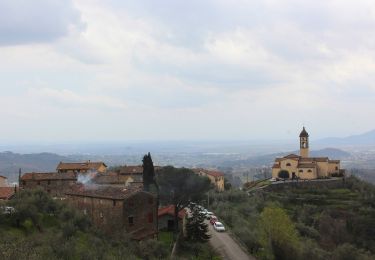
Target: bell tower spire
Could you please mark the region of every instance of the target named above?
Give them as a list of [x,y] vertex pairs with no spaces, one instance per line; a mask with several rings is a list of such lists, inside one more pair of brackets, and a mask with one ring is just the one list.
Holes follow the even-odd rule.
[[299,136],[300,140],[300,156],[305,158],[308,157],[309,157],[309,135],[305,129],[305,127],[303,127],[303,129],[300,134]]

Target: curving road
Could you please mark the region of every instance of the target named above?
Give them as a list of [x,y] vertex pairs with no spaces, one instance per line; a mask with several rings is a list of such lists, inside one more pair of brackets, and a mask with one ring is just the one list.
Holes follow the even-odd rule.
[[219,232],[215,231],[212,225],[207,221],[206,223],[209,225],[209,233],[211,236],[209,243],[210,242],[211,246],[217,250],[225,260],[255,260],[255,258],[247,254],[236,242],[227,232]]

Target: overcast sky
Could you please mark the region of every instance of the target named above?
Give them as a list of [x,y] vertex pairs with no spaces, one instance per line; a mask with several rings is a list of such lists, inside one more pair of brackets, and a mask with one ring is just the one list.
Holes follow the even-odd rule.
[[364,132],[375,128],[375,0],[261,0],[257,1],[245,0],[133,0],[0,0],[0,117],[1,121],[0,138],[1,142],[24,141],[56,142],[69,140],[94,141],[111,140],[268,139],[295,139],[304,124],[312,137],[341,136]]

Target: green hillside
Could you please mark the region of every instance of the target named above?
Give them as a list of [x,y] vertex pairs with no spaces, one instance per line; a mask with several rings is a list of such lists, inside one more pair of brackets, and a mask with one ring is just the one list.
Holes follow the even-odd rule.
[[251,195],[241,191],[231,191],[213,196],[212,210],[220,217],[231,230],[243,243],[253,255],[260,259],[375,259],[375,186],[350,176],[342,187],[337,189],[319,188],[288,188],[278,192],[261,190]]
[[122,232],[114,233],[109,236],[92,227],[88,218],[66,204],[60,201],[54,200],[46,193],[40,190],[33,191],[23,191],[17,195],[16,199],[9,202],[7,206],[12,206],[17,210],[12,214],[3,214],[0,207],[0,259],[26,259],[30,260],[37,259],[75,259],[79,260],[84,259],[101,259],[105,260],[120,259],[164,259],[168,257],[169,253],[169,246],[155,240],[149,240],[138,243],[131,240],[128,235]]

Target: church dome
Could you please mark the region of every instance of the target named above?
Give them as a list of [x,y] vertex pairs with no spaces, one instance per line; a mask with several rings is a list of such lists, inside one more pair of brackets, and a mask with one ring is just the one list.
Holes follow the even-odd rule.
[[299,137],[309,137],[309,135],[305,129],[305,127],[303,127],[303,129],[300,134]]

